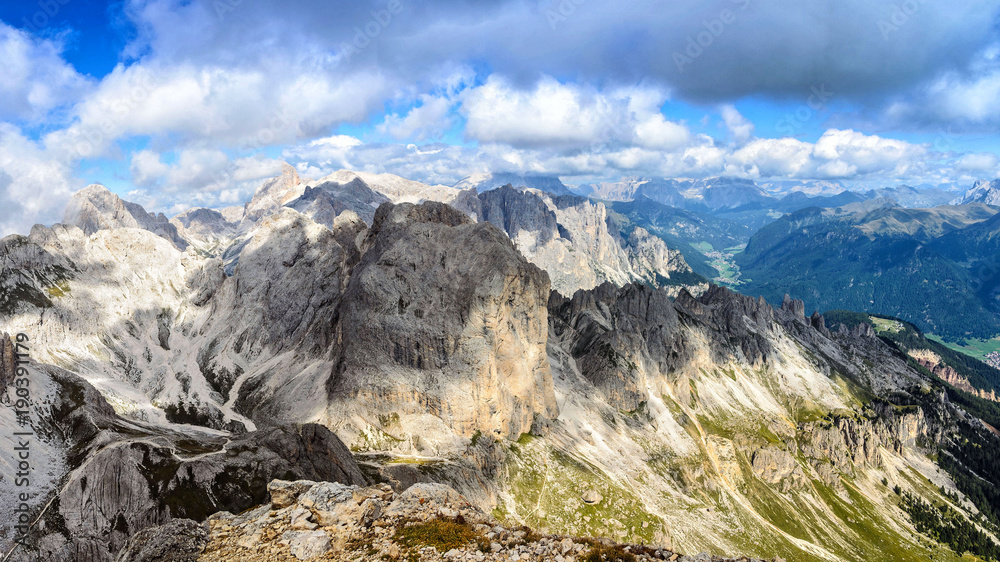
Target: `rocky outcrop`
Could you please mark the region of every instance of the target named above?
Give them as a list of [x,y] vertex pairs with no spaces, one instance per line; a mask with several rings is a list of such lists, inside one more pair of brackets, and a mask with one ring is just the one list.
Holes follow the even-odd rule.
[[[428,561],[460,560],[491,561],[530,560],[545,562],[586,559],[603,560],[679,560],[683,562],[738,560],[707,555],[681,556],[663,547],[621,544],[598,539],[543,535],[524,527],[512,528],[502,525],[474,507],[453,489],[437,484],[418,484],[397,495],[386,487],[363,488],[320,482],[271,482],[272,503],[237,515],[225,511],[210,517],[207,545],[204,530],[191,522],[177,523],[148,531],[129,542],[130,552],[152,552],[163,549],[153,541],[179,545],[183,553],[198,551],[198,560],[209,562],[318,559],[344,561],[375,559],[418,559]],[[738,559],[753,562],[765,561],[743,557]],[[289,487],[294,487],[293,495],[288,494]]]
[[654,287],[666,286],[672,273],[690,273],[691,269],[684,260],[680,253],[669,250],[665,242],[660,238],[652,235],[645,229],[637,226],[628,236],[625,247],[628,252],[630,264],[634,273],[641,279],[649,280]]
[[554,289],[565,295],[572,295],[577,289],[590,289],[605,282],[622,285],[631,281],[639,281],[658,287],[671,284],[671,273],[691,273],[690,269],[679,252],[671,252],[662,240],[639,228],[634,228],[626,240],[607,225],[607,211],[603,204],[570,194],[554,195],[534,190],[520,190],[509,184],[495,189],[477,194],[473,189],[463,191],[451,202],[455,207],[470,215],[474,220],[491,222],[508,234],[520,252],[530,261],[548,272]]
[[785,294],[781,307],[782,310],[788,312],[798,319],[805,319],[805,310],[804,301],[797,299],[793,299],[787,294]]
[[579,291],[569,300],[554,294],[549,304],[553,334],[563,342],[576,360],[582,374],[606,395],[608,400],[617,407],[628,411],[635,410],[646,397],[646,379],[663,376],[677,369],[686,359],[686,350],[676,309],[665,292],[634,284],[621,288],[606,283],[591,291]]
[[489,223],[474,223],[461,212],[440,203],[381,205],[361,246],[362,258],[351,274],[337,317],[334,335],[336,346],[336,368],[328,383],[332,412],[364,407],[367,412],[400,418],[405,426],[416,421],[412,416],[431,415],[440,419],[453,433],[467,438],[478,432],[512,438],[528,431],[536,414],[553,419],[557,413],[546,351],[548,280],[546,274],[520,256],[505,234]]
[[926,447],[942,441],[941,427],[933,428],[919,408],[913,408],[912,412],[897,415],[890,407],[869,418],[845,417],[833,417],[830,421],[806,423],[801,428],[800,450],[808,458],[824,462],[829,461],[839,471],[848,475],[853,474],[856,467],[882,467],[885,460],[880,448],[900,456],[906,448]]
[[[347,447],[329,430],[316,424],[271,428],[230,438],[194,430],[165,428],[121,418],[95,388],[74,374],[55,367],[31,363],[30,370],[32,392],[29,442],[32,465],[30,519],[37,522],[13,560],[38,561],[58,559],[82,561],[111,561],[129,537],[139,531],[180,517],[201,520],[221,509],[240,511],[264,501],[266,482],[278,477],[336,481],[359,486],[366,482]],[[16,468],[0,463],[0,492],[15,494],[13,472]],[[1,422],[15,426],[7,407],[0,410]],[[12,536],[0,538],[0,546],[10,549]],[[9,507],[3,505],[1,515],[7,520]]]
[[[13,235],[0,239],[0,317],[11,318],[14,314],[35,308],[44,309],[52,306],[52,297],[63,293],[66,283],[73,275],[73,264],[63,256],[47,250],[40,245],[33,234],[29,237]],[[38,233],[45,227],[36,226],[31,232]]]
[[776,486],[781,492],[786,493],[805,484],[806,480],[806,474],[796,460],[788,451],[775,447],[765,447],[754,452],[751,457],[751,466],[754,474],[763,481]]

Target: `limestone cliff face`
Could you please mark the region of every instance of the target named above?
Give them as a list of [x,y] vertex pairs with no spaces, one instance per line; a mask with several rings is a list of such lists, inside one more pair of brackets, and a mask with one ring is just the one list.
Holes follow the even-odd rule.
[[769,446],[754,451],[751,456],[751,465],[754,475],[763,481],[776,486],[781,492],[786,493],[794,489],[799,488],[806,482],[807,476],[792,454],[779,447]]
[[909,350],[908,354],[916,360],[918,364],[926,368],[936,376],[953,386],[987,400],[994,401],[1000,401],[996,394],[995,390],[988,391],[976,388],[970,383],[968,379],[960,375],[951,367],[943,363],[941,357],[929,350],[921,349],[916,350]]
[[[212,335],[209,347],[227,348],[250,363],[265,352],[274,355],[289,347],[303,347],[314,350],[328,347],[333,308],[339,300],[356,251],[342,247],[341,242],[353,247],[353,238],[364,226],[358,221],[345,220],[333,231],[314,222],[296,212],[286,209],[263,218],[243,249],[233,275],[227,278],[209,276],[206,282],[221,282],[211,300],[211,310],[195,329],[202,333]],[[220,355],[218,350],[208,355]]]
[[629,235],[626,244],[632,269],[640,278],[652,280],[657,288],[670,278],[671,272],[689,272],[690,270],[680,253],[670,251],[665,242],[661,239],[652,235],[642,227],[636,227]]
[[610,282],[621,286],[636,278],[631,269],[627,253],[609,231],[607,225],[607,211],[603,204],[572,196],[566,196],[553,200],[552,205],[558,221],[564,228],[572,242],[573,249],[582,254],[585,269],[593,272],[594,282],[589,287],[585,284],[566,288],[566,294],[570,294],[579,288],[587,289],[604,282]]
[[451,433],[468,438],[477,432],[511,439],[529,431],[535,416],[554,418],[557,413],[546,352],[548,281],[546,274],[520,256],[505,234],[489,223],[475,223],[453,208],[437,203],[380,207],[362,245],[362,259],[353,271],[337,313],[336,340],[336,366],[328,384],[331,404],[328,416],[342,418],[340,410],[366,410],[369,422],[377,412],[388,422],[378,426],[388,434],[411,435],[413,440],[429,439],[431,434],[414,431],[431,416]]
[[571,300],[554,295],[549,304],[554,335],[562,341],[576,360],[582,375],[601,390],[613,405],[627,411],[635,410],[646,397],[650,380],[671,374],[683,365],[688,356],[686,344],[680,330],[680,320],[672,302],[665,292],[654,290],[646,286],[632,285],[622,288],[606,283],[591,291],[578,291]]
[[896,455],[902,455],[905,448],[926,447],[941,440],[940,428],[933,428],[920,409],[900,416],[886,409],[870,418],[856,417],[836,417],[830,421],[806,423],[801,427],[802,435],[800,446],[802,453],[808,458],[818,463],[830,461],[837,470],[846,475],[853,475],[857,468],[867,467],[882,468],[887,460],[881,451],[884,450]]

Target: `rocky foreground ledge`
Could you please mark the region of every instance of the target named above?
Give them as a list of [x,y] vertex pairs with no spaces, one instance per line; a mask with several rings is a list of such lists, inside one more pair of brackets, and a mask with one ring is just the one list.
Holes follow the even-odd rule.
[[446,485],[421,483],[397,494],[386,484],[368,487],[348,486],[339,483],[273,480],[268,486],[272,502],[236,515],[226,512],[215,513],[205,524],[183,519],[142,531],[131,538],[116,558],[116,562],[306,561],[311,560],[360,561],[478,561],[627,562],[649,560],[689,562],[758,561],[750,558],[723,558],[702,554],[690,557],[652,546],[620,544],[605,540],[537,534],[528,528],[505,527],[470,504],[465,498]]

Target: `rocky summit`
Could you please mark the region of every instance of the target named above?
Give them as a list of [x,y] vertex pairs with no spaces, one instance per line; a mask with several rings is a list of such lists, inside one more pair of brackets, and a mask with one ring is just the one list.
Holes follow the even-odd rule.
[[[981,419],[990,413],[949,385],[979,388],[984,373],[915,333],[882,331],[867,315],[820,315],[792,296],[770,302],[706,282],[659,233],[616,216],[603,202],[523,185],[430,186],[395,176],[340,171],[315,181],[288,167],[264,183],[242,208],[190,209],[168,220],[95,186],[77,193],[63,222],[0,240],[0,347],[0,425],[31,432],[32,479],[19,487],[18,464],[0,459],[0,498],[26,494],[24,502],[0,503],[0,520],[28,519],[28,533],[0,535],[8,560],[554,560],[558,561],[711,560],[738,555],[757,560],[959,560],[966,551],[988,558],[996,534],[993,485],[1000,483],[983,452],[995,450],[999,439]],[[9,432],[0,435],[0,449],[13,451],[21,443]],[[19,383],[19,356],[31,380]]]

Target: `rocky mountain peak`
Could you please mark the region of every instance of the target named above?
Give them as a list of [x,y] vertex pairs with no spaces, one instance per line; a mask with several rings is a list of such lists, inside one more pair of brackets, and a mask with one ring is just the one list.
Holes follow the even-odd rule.
[[71,199],[64,214],[63,224],[80,227],[88,236],[100,230],[122,228],[138,228],[150,231],[172,242],[181,251],[187,247],[187,242],[178,235],[177,228],[161,213],[157,214],[149,213],[140,205],[122,199],[102,185],[93,184],[76,193]]
[[990,180],[981,179],[976,181],[973,185],[963,196],[951,202],[954,204],[963,204],[979,202],[991,205],[1000,205],[1000,179]]
[[524,188],[537,189],[541,191],[558,195],[571,193],[568,187],[556,176],[546,176],[506,172],[496,172],[490,173],[474,174],[464,178],[455,184],[455,188],[461,190],[475,188],[479,193],[501,187],[508,184],[512,185],[516,188]]
[[[548,276],[518,253],[506,235],[490,223],[473,223],[467,215],[442,203],[428,202],[421,204],[381,205],[376,212],[374,222],[362,246],[362,260],[354,268],[336,315],[336,370],[328,385],[332,411],[340,418],[344,408],[361,408],[387,415],[395,411],[394,434],[421,434],[411,445],[418,450],[447,450],[456,446],[455,435],[468,439],[477,431],[497,437],[514,438],[529,431],[537,414],[552,419],[557,413],[549,365],[546,356]],[[429,412],[447,429],[433,436],[419,432]],[[374,431],[357,426],[353,431]],[[379,431],[391,430],[379,423]]]
[[347,210],[352,211],[368,223],[372,222],[375,210],[379,205],[391,201],[386,196],[373,190],[362,177],[352,176],[340,182],[327,178],[304,186],[304,191],[299,197],[285,204],[285,206],[292,208],[308,216],[321,224],[331,226],[338,215]]
[[785,293],[781,307],[782,310],[793,314],[797,318],[805,318],[805,308],[804,301],[792,298],[787,294]]
[[257,221],[261,216],[282,206],[303,194],[304,190],[296,169],[287,163],[283,163],[281,175],[269,180],[257,189],[251,201],[246,204],[244,214],[245,218],[252,221]]
[[559,231],[555,213],[550,210],[541,198],[531,193],[516,190],[509,183],[502,187],[479,194],[480,207],[475,210],[480,220],[489,222],[508,233],[513,239],[522,231],[537,232],[536,244],[544,244],[553,238]]
[[448,205],[436,202],[425,202],[421,204],[402,203],[398,205],[388,204],[380,205],[376,211],[371,231],[373,236],[391,226],[407,226],[419,223],[433,223],[452,227],[465,224],[469,224],[473,222],[466,214]]
[[177,229],[180,234],[188,239],[203,239],[223,236],[231,233],[238,225],[227,220],[224,214],[218,210],[203,208],[193,208],[185,211],[173,217],[170,221]]

